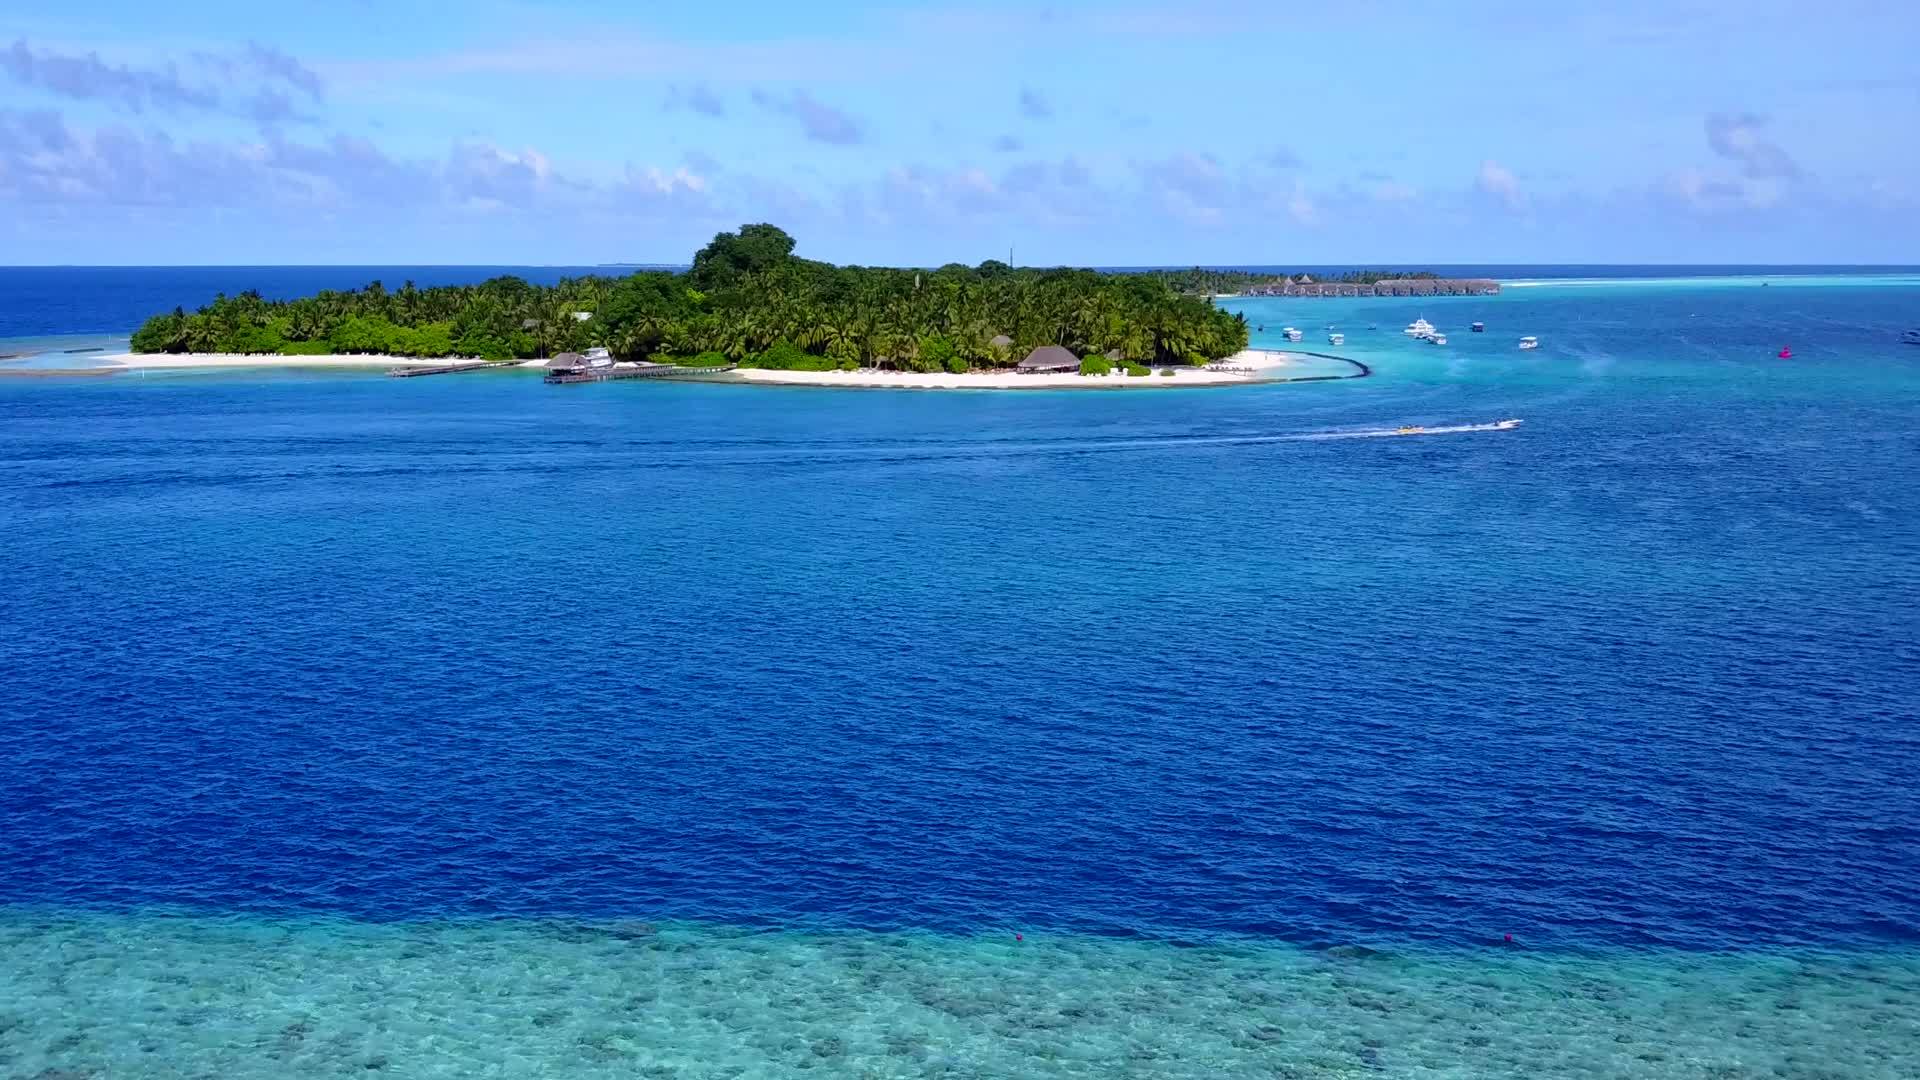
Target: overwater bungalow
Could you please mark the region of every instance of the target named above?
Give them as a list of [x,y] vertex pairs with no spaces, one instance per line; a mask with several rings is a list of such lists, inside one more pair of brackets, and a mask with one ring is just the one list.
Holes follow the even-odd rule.
[[1298,278],[1289,277],[1250,287],[1245,291],[1248,296],[1314,297],[1462,296],[1494,295],[1500,292],[1499,282],[1489,279],[1388,279],[1369,284],[1336,282],[1316,283],[1306,274]]

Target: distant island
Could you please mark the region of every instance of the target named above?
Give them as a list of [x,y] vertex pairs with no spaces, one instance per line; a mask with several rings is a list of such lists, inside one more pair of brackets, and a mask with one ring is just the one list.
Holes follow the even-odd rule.
[[1165,270],[1141,272],[1165,281],[1169,288],[1184,295],[1201,296],[1361,297],[1380,296],[1491,295],[1501,291],[1497,280],[1481,278],[1445,278],[1428,271],[1363,270],[1316,278],[1310,273],[1287,274],[1199,268],[1188,270]]
[[257,291],[220,297],[193,313],[179,309],[150,318],[131,336],[133,353],[317,356],[474,357],[500,361],[558,356],[578,350],[604,349],[619,360],[819,372],[871,369],[931,373],[1014,368],[1040,351],[1070,352],[1090,375],[1121,368],[1144,375],[1149,365],[1199,366],[1243,352],[1249,343],[1245,319],[1177,289],[1165,276],[1070,269],[1017,269],[997,261],[924,270],[839,266],[794,257],[794,238],[771,224],[755,224],[715,236],[684,272],[646,271],[620,277],[585,276],[542,287],[508,275],[470,286],[389,289],[377,281],[361,289],[283,301],[264,299]]

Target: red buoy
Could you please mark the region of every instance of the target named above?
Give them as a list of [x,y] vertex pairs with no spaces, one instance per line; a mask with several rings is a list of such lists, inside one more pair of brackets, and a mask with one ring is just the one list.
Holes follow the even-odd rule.
[[1513,942],[1513,938],[1511,934],[1506,934],[1504,937],[1505,942],[1510,944]]
[[1023,941],[1023,935],[1016,933],[1015,938],[1017,942]]
[[1792,358],[1792,355],[1790,347],[1783,347],[1778,354],[1778,358],[1783,359],[1788,359]]

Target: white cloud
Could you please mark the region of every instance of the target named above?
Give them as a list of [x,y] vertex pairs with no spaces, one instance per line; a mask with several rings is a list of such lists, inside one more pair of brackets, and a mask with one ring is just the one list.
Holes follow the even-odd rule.
[[1482,162],[1475,179],[1475,190],[1497,201],[1510,211],[1519,211],[1525,207],[1525,196],[1513,171],[1493,160],[1489,159]]
[[799,121],[807,138],[814,141],[835,145],[852,145],[863,141],[864,133],[861,123],[851,114],[818,101],[805,91],[796,89],[783,97],[756,89],[750,96],[755,103],[770,111],[791,116]]
[[1369,193],[1375,201],[1386,203],[1399,203],[1410,202],[1418,198],[1419,190],[1408,184],[1388,179],[1375,182],[1369,189]]
[[1781,147],[1762,138],[1761,129],[1765,123],[1764,118],[1748,113],[1733,114],[1717,113],[1706,118],[1706,129],[1709,146],[1717,155],[1740,163],[1743,176],[1752,180],[1793,179],[1802,175],[1799,166]]
[[1296,180],[1287,201],[1288,215],[1297,223],[1304,226],[1315,226],[1321,223],[1322,217],[1319,208],[1310,196],[1303,181]]

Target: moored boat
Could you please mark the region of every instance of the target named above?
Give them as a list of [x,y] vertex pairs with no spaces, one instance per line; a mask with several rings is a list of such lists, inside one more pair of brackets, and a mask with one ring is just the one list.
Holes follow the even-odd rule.
[[1344,345],[1345,337],[1344,333],[1335,332],[1328,334],[1328,340],[1329,344],[1337,346]]
[[1539,348],[1539,342],[1536,336],[1523,336],[1519,341],[1518,347],[1523,350],[1530,350]]
[[1417,338],[1425,338],[1435,333],[1436,328],[1422,317],[1417,319],[1406,327],[1403,333],[1409,336]]
[[1448,341],[1447,337],[1442,333],[1436,331],[1427,335],[1425,339],[1430,345],[1442,346],[1446,345]]
[[1285,339],[1291,342],[1300,342],[1303,338],[1303,332],[1295,327],[1290,326],[1283,328],[1283,335]]
[[1470,328],[1471,332],[1478,333],[1484,332],[1485,327],[1483,322],[1476,321],[1471,323]]

